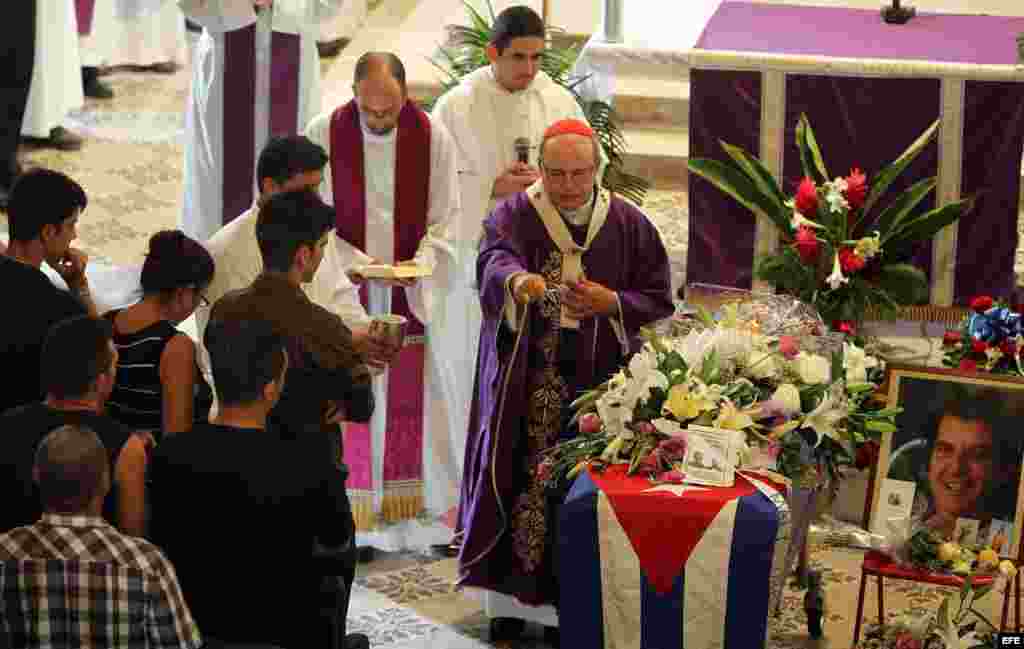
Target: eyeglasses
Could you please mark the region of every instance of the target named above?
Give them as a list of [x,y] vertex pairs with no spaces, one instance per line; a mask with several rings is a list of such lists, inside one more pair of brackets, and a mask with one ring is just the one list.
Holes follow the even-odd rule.
[[596,168],[592,166],[587,168],[569,171],[544,167],[544,171],[551,181],[562,182],[568,179],[575,183],[579,183],[589,181],[594,175]]

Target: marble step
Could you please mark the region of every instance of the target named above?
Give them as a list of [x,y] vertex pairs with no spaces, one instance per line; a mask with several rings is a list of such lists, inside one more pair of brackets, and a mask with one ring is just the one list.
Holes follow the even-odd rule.
[[686,191],[688,185],[688,173],[687,166],[689,142],[688,131],[684,128],[668,126],[658,123],[626,124],[624,132],[628,152],[624,155],[624,167],[627,172],[646,178],[655,189]]

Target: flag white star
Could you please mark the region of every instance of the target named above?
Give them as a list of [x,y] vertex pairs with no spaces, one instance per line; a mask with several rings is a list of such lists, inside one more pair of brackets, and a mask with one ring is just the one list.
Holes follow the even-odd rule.
[[682,484],[660,484],[643,491],[646,492],[653,492],[662,491],[669,492],[681,497],[686,491],[691,491],[706,490],[708,488]]

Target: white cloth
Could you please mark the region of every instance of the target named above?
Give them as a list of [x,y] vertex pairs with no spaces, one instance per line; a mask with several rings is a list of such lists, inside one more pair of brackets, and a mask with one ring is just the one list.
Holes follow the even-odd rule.
[[366,21],[368,14],[368,0],[345,0],[343,7],[336,17],[330,20],[322,22],[320,27],[318,41],[325,42],[346,38],[351,40]]
[[[521,92],[510,93],[497,83],[490,68],[485,66],[464,77],[460,84],[441,97],[435,105],[431,116],[447,127],[456,143],[462,216],[456,229],[458,275],[453,289],[446,297],[444,326],[435,328],[439,348],[448,351],[452,359],[452,403],[470,404],[473,397],[479,336],[482,318],[478,293],[475,287],[476,259],[484,219],[494,205],[491,195],[495,179],[516,161],[514,141],[523,136],[536,148],[546,128],[559,119],[570,118],[585,119],[582,110],[571,93],[556,84],[543,72],[539,72],[530,86]],[[452,424],[464,436],[469,427],[469,412],[466,408],[457,412],[461,420]],[[537,152],[534,147],[529,158],[536,165]]]
[[118,27],[115,17],[115,0],[95,0],[91,29],[89,35],[79,36],[78,42],[82,67],[100,67],[110,64],[110,60],[114,43],[117,37]]
[[[439,515],[457,506],[465,440],[462,410],[468,410],[468,402],[454,401],[453,380],[458,363],[465,361],[464,351],[440,348],[436,334],[446,323],[445,296],[450,292],[454,270],[454,234],[461,216],[455,145],[446,128],[436,120],[431,120],[431,139],[430,184],[428,192],[427,231],[414,256],[416,264],[432,269],[432,276],[418,281],[405,292],[413,314],[426,325],[426,361],[424,375],[425,402],[423,450],[424,501],[428,513]],[[309,292],[311,298],[337,313],[351,326],[366,325],[370,319],[360,302],[357,288],[347,280],[346,271],[375,259],[381,263],[395,263],[394,254],[394,205],[396,134],[377,135],[363,128],[364,168],[366,183],[366,254],[335,235]],[[383,489],[383,462],[385,433],[382,418],[371,422],[375,490]],[[330,123],[333,110],[316,117],[307,128],[307,136],[331,154]],[[389,310],[390,290],[371,284],[370,299],[372,310]],[[331,171],[328,163],[321,186],[321,197],[332,206],[334,201]],[[385,411],[387,396],[383,381],[375,381],[377,411]],[[393,547],[397,544],[384,541],[385,546]]]
[[109,59],[109,65],[149,66],[160,63],[183,63],[186,59],[186,49],[184,16],[174,0],[117,0],[115,20],[116,33]]
[[299,131],[320,111],[321,95],[320,68],[315,42],[321,20],[331,17],[343,0],[275,0],[272,8],[256,13],[251,0],[178,0],[184,15],[205,28],[193,52],[191,93],[186,115],[183,210],[180,226],[187,235],[202,241],[210,237],[222,225],[223,203],[223,123],[227,117],[224,113],[224,73],[225,33],[257,24],[253,59],[256,71],[255,88],[255,124],[254,143],[256,160],[268,138],[270,97],[269,77],[271,32],[298,34],[300,39],[298,118]]
[[31,84],[21,131],[23,135],[46,138],[54,127],[59,126],[70,111],[83,107],[84,100],[77,32],[77,23],[74,0],[44,0],[37,3],[36,15],[35,56]]

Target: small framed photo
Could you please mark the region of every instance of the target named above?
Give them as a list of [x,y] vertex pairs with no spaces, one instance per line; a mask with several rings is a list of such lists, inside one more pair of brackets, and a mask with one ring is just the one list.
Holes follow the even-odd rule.
[[735,431],[695,425],[688,425],[687,430],[687,446],[683,469],[686,475],[685,482],[696,484],[714,486],[733,486],[735,478]]
[[888,368],[889,404],[903,409],[896,419],[897,431],[883,435],[872,501],[871,530],[883,531],[887,520],[904,512],[909,521],[926,525],[948,539],[969,544],[998,543],[1000,556],[1017,560],[1021,544],[1021,529],[1024,518],[1024,493],[1021,489],[1024,436],[1020,424],[1024,417],[1024,378],[947,369],[893,365]]

